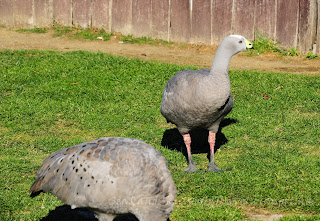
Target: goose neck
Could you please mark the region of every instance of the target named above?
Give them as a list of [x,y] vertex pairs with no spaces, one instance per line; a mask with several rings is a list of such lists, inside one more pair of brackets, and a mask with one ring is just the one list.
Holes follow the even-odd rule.
[[220,47],[219,47],[216,53],[212,64],[211,73],[214,74],[228,74],[229,62],[230,64],[231,57],[234,55],[231,53],[229,53],[229,51]]
[[219,59],[215,59],[212,65],[211,72],[213,74],[228,74],[229,62],[230,64],[230,58],[222,59],[221,60],[221,56]]

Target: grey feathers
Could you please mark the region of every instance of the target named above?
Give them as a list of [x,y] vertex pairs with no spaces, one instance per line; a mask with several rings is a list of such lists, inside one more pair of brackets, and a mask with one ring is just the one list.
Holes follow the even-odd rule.
[[106,137],[91,141],[57,151],[49,156],[43,163],[37,174],[36,180],[30,189],[31,195],[34,196],[41,192],[51,192],[59,198],[63,202],[72,206],[72,208],[82,207],[89,208],[98,215],[99,219],[113,220],[111,219],[118,214],[131,213],[135,214],[139,220],[149,220],[150,217],[157,217],[161,220],[166,220],[172,212],[176,189],[165,159],[158,151],[151,146],[139,140],[135,139],[115,137]]
[[183,138],[187,149],[188,159],[188,167],[183,171],[188,172],[194,172],[198,170],[192,159],[191,152],[191,139],[189,131],[199,128],[207,129],[209,131],[208,140],[210,147],[210,162],[208,166],[208,171],[220,172],[224,170],[216,166],[214,160],[214,152],[215,138],[221,121],[231,110],[233,106],[233,98],[231,93],[230,82],[228,74],[228,68],[231,57],[239,52],[254,47],[251,43],[242,36],[238,35],[230,35],[223,40],[217,50],[211,69],[204,69],[196,71],[190,70],[184,70],[179,72],[168,81],[163,91],[162,101],[160,109],[163,116],[170,122],[176,125]]
[[[215,79],[210,74],[210,69],[204,69],[198,71],[186,70],[179,72],[169,80],[164,89],[161,107],[161,114],[170,122],[175,123],[182,134],[186,133],[191,130],[197,128],[204,128],[209,129],[219,118],[223,113],[223,111],[230,111],[232,107],[233,102],[231,94],[229,78],[219,81],[222,77]],[[228,106],[229,110],[223,108],[221,107],[226,107],[226,101],[230,99],[230,103]]]
[[211,69],[204,69],[195,71],[191,70],[184,70],[179,72],[168,81],[163,92],[161,107],[161,113],[167,120],[169,122],[176,124],[181,134],[186,134],[191,130],[197,128],[204,128],[214,132],[217,132],[219,124],[224,116],[231,111],[233,104],[233,99],[231,93],[229,76],[228,75],[228,68],[231,57],[235,54],[246,49],[246,44],[247,40],[244,37],[236,35],[230,35],[222,41],[216,53]]

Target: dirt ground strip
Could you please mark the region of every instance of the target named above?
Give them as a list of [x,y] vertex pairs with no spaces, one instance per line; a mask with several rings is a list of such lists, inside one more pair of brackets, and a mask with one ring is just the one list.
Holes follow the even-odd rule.
[[[37,33],[21,33],[5,28],[0,28],[0,49],[29,49],[52,50],[64,51],[83,50],[98,52],[98,51],[131,58],[139,58],[145,60],[167,62],[169,63],[194,65],[203,68],[209,68],[212,63],[215,51],[218,46],[198,45],[188,45],[184,47],[179,47],[179,45],[169,46],[158,46],[134,44],[123,44],[115,35],[108,41],[75,40],[71,40],[66,37],[53,37],[53,33],[50,32],[41,34]],[[231,58],[230,69],[237,70],[254,70],[266,72],[286,73],[284,72],[320,75],[320,59],[308,60],[303,54],[299,57],[280,57],[274,54],[266,53],[254,56],[246,56],[241,53]]]
[[[210,68],[217,46],[199,45],[189,45],[182,47],[178,45],[170,46],[158,46],[134,44],[123,44],[115,35],[108,41],[104,41],[98,40],[94,41],[88,40],[71,40],[66,37],[53,37],[53,33],[22,33],[6,28],[0,28],[0,50],[5,49],[34,49],[47,50],[68,51],[83,50],[97,52],[103,52],[130,58],[137,58],[145,60],[156,61],[186,65],[194,65],[203,68]],[[312,60],[305,59],[305,56],[295,57],[280,57],[274,54],[265,54],[253,56],[246,56],[240,53],[232,58],[230,65],[230,69],[237,70],[253,70],[265,72],[288,73],[306,74],[315,75],[320,75],[320,59]],[[269,221],[278,219],[288,214],[279,214],[259,208],[242,208],[246,215],[253,220],[258,220]]]

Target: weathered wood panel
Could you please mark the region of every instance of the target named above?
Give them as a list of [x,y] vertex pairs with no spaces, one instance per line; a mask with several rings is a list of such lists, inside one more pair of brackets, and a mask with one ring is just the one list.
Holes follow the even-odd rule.
[[255,13],[255,26],[254,24],[255,30],[255,38],[259,36],[260,35],[271,38],[271,39],[275,39],[276,17],[276,10],[275,4],[276,6],[276,0],[256,0]]
[[[316,53],[320,53],[320,16],[317,16],[317,28],[318,32],[317,30],[316,41]],[[320,11],[320,4],[318,1],[317,8],[318,14]]]
[[170,35],[170,39],[171,41],[182,42],[189,42],[190,40],[191,25],[190,6],[190,1],[188,0],[172,0],[171,4]]
[[283,43],[283,46],[288,47],[296,47],[297,45],[298,28],[298,24],[299,0],[277,0],[277,15],[276,36],[277,40]]
[[211,44],[211,0],[194,0],[193,3],[192,12],[191,10],[192,16],[191,38],[191,43],[200,43]]
[[127,35],[131,34],[132,30],[132,9],[131,0],[112,0],[112,15],[111,31],[115,32],[119,32],[125,35]]
[[232,24],[232,16],[233,0],[223,0],[225,1],[217,0],[213,0],[212,11],[212,41],[214,44],[218,44],[225,37],[230,34],[231,34]]
[[55,24],[66,26],[71,26],[73,25],[72,18],[72,0],[54,0],[53,3],[53,19]]
[[169,40],[169,0],[156,1],[154,0],[152,2],[152,36],[156,38],[164,39],[165,40]]
[[47,27],[52,25],[53,24],[52,17],[52,1],[50,0],[34,0],[34,26],[39,27]]
[[75,0],[77,1],[73,1],[73,24],[77,26],[79,26],[83,28],[87,28],[91,26],[91,0]]
[[311,51],[316,39],[316,12],[317,14],[316,7],[317,5],[315,0],[300,0],[299,3],[299,20],[298,26],[299,24],[298,38],[298,42],[297,49],[301,51]]
[[242,35],[249,39],[254,39],[254,16],[255,0],[235,0],[234,3],[234,10],[233,33]]
[[34,23],[33,18],[33,0],[26,0],[24,1],[13,1],[13,8],[14,24],[15,26],[28,27],[30,28],[33,27]]
[[13,8],[12,0],[0,0],[0,24],[3,25],[10,26],[14,25]]
[[[146,36],[179,42],[208,43],[217,44],[226,36],[230,34],[241,34],[251,39],[261,34],[283,43],[284,47],[294,47],[303,52],[311,50],[315,42],[320,46],[320,17],[318,13],[320,9],[320,0],[204,0],[11,0],[0,0],[0,24],[10,26],[29,27],[42,27],[57,23],[64,26],[78,25],[85,28],[90,27],[104,28],[112,32],[119,32],[125,35]],[[317,52],[320,51],[318,46]]]
[[132,0],[132,34],[138,37],[145,36],[150,36],[151,34],[151,24],[152,18],[151,20],[152,14],[151,16],[152,6],[152,1],[150,0]]
[[110,0],[93,0],[92,3],[92,27],[102,28],[107,30],[108,31],[112,31],[107,29],[109,29],[109,20]]

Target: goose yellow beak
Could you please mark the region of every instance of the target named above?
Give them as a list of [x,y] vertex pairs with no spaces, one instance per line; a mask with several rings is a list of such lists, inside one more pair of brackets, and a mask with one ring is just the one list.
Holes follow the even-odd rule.
[[250,41],[246,40],[245,39],[246,48],[249,49],[254,49],[254,47],[252,43]]

